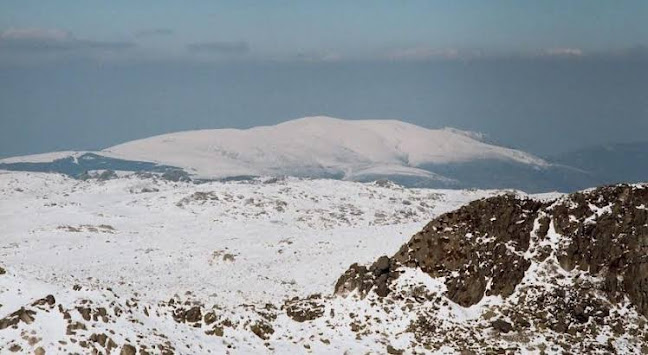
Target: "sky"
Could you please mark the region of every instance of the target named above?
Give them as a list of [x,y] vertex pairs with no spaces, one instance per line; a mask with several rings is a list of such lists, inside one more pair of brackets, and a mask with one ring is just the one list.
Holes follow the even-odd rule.
[[483,132],[498,143],[546,156],[590,145],[648,140],[648,1],[434,1],[118,1],[5,1],[0,2],[0,157],[70,149],[98,149],[134,139],[178,130],[266,125],[309,115],[329,115],[349,119],[394,118],[433,128],[448,126]]

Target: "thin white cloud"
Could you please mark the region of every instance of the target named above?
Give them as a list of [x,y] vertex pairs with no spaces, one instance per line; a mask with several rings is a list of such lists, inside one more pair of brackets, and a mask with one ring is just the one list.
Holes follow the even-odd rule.
[[439,59],[453,60],[456,59],[464,59],[480,57],[484,54],[480,50],[469,50],[454,48],[437,48],[426,46],[418,46],[416,47],[402,48],[390,51],[385,56],[387,59],[397,61],[403,60],[406,61],[415,61]]
[[152,37],[167,36],[172,35],[175,33],[172,29],[166,28],[152,28],[148,29],[143,29],[139,31],[135,32],[135,36],[138,37]]
[[41,40],[64,41],[72,39],[72,37],[70,33],[66,31],[58,29],[25,28],[10,28],[0,34],[0,39],[5,40]]
[[0,47],[5,51],[13,51],[17,52],[32,51],[40,51],[51,52],[62,51],[85,50],[118,50],[127,49],[135,46],[133,42],[107,41],[101,41],[77,38],[70,32],[58,29],[26,28],[11,28],[0,33]]
[[333,52],[305,52],[297,54],[296,59],[300,61],[313,62],[334,62],[342,60],[344,58],[339,53]]
[[554,48],[546,49],[541,55],[550,56],[573,57],[580,57],[584,55],[585,54],[583,50],[579,48],[570,48],[567,47],[563,48]]
[[187,45],[187,49],[191,52],[199,53],[218,54],[226,54],[230,55],[235,54],[243,54],[248,53],[250,49],[248,43],[244,41],[213,41],[209,42],[202,42],[194,43]]

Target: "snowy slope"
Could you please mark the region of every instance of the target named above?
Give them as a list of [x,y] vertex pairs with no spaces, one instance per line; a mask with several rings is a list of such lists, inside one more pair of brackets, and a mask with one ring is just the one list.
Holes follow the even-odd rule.
[[495,160],[508,161],[535,167],[544,167],[548,165],[545,161],[527,153],[484,143],[476,139],[474,134],[451,129],[433,130],[394,120],[346,120],[320,116],[298,119],[267,127],[257,127],[245,130],[223,129],[191,131],[168,134],[130,142],[106,149],[101,154],[123,159],[155,162],[183,168],[201,177],[216,178],[251,175],[335,176],[349,179],[366,174],[367,169],[373,175],[404,175],[443,180],[444,178],[418,167],[431,164],[461,163],[482,160]]
[[86,152],[80,151],[56,151],[58,152],[53,152],[38,154],[5,158],[0,160],[0,164],[27,163],[36,163],[51,162],[60,159],[70,157],[76,157],[84,154]]
[[[135,174],[111,180],[76,180],[53,174],[0,171],[0,353],[136,353],[218,354],[513,353],[551,354],[570,353],[645,353],[648,324],[627,296],[611,302],[601,286],[633,276],[630,268],[614,279],[563,263],[574,237],[582,236],[582,225],[614,229],[628,221],[641,224],[634,236],[646,235],[646,184],[597,190],[597,194],[533,194],[531,200],[513,198],[527,195],[508,191],[407,189],[388,182],[367,184],[323,179],[259,179],[242,182],[173,182]],[[434,275],[402,263],[399,256],[415,255],[433,240],[432,249],[444,252],[419,254],[442,258],[447,265]],[[484,269],[500,270],[505,273],[488,273],[487,289],[477,289],[481,299],[467,305],[455,301],[458,294],[471,293]],[[600,234],[602,243],[639,247],[619,229],[619,239]],[[500,280],[514,280],[516,286],[509,294],[495,293]],[[394,273],[387,296],[379,296],[379,280]],[[374,284],[373,288],[333,294],[349,285]],[[597,255],[605,256],[606,244],[593,243]],[[610,248],[610,254],[631,255],[632,250]],[[620,218],[610,215],[625,200]],[[468,204],[472,200],[497,195],[502,197]],[[432,218],[451,210],[455,211],[429,223]],[[521,275],[514,271],[524,265],[530,265]],[[339,284],[339,275],[353,275]]]
[[[0,329],[3,321],[18,323],[0,330],[0,354],[17,345],[26,354],[41,346],[48,353],[71,352],[88,353],[88,342],[94,347],[98,335],[108,335],[119,350],[124,344],[157,345],[169,343],[177,353],[223,353],[231,349],[235,353],[306,352],[305,344],[318,353],[381,351],[385,347],[370,340],[357,342],[352,332],[329,338],[327,346],[316,337],[318,329],[291,320],[284,314],[275,320],[286,327],[277,327],[277,338],[268,343],[250,331],[265,304],[280,306],[285,299],[317,293],[330,294],[336,279],[353,261],[368,262],[385,253],[392,253],[431,218],[475,199],[500,193],[496,191],[406,189],[390,184],[365,184],[332,180],[277,179],[242,182],[174,183],[153,178],[126,177],[107,181],[80,181],[53,174],[13,172],[0,172],[0,267],[7,271],[0,279]],[[195,328],[172,317],[184,303],[168,304],[171,298],[217,307],[219,317],[227,317],[234,325],[226,328],[222,336],[206,335],[207,328]],[[107,308],[106,323],[101,314],[86,321],[82,312],[98,313]],[[51,294],[55,303],[35,302]]]

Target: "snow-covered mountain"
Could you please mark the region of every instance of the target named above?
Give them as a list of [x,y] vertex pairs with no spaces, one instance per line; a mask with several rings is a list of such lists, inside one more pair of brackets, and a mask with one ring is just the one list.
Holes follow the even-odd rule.
[[236,129],[222,129],[191,131],[168,134],[126,143],[106,149],[101,153],[124,159],[150,161],[184,168],[202,177],[219,178],[236,176],[291,175],[340,176],[346,179],[352,179],[367,174],[399,174],[435,178],[440,178],[419,167],[429,164],[463,163],[477,160],[492,159],[508,161],[540,167],[549,165],[544,161],[527,153],[483,143],[460,131],[447,129],[433,130],[394,120],[345,120],[322,116],[297,119],[272,126],[240,130]]
[[[161,171],[180,169],[197,179],[220,179],[256,176],[286,176],[328,178],[357,181],[389,179],[408,186],[443,188],[516,188],[528,191],[565,190],[588,186],[586,175],[578,170],[552,164],[531,154],[482,142],[480,134],[448,128],[433,130],[394,120],[347,120],[318,116],[289,121],[273,126],[256,127],[248,129],[221,129],[190,131],[167,134],[129,142],[88,154],[84,152],[43,155],[0,161],[0,169],[38,171],[56,171],[76,176],[87,170],[105,169],[138,171],[150,169]],[[57,157],[51,163],[43,162],[49,157]]]

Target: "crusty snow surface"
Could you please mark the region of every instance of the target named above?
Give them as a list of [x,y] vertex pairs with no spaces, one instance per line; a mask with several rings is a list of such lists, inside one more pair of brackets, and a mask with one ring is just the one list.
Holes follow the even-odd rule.
[[[303,353],[384,352],[386,346],[369,337],[357,341],[354,333],[342,327],[338,330],[313,323],[297,323],[277,310],[274,321],[274,334],[266,339],[252,331],[255,319],[264,317],[263,309],[281,306],[286,299],[319,293],[329,296],[337,279],[353,262],[370,263],[381,255],[392,254],[433,217],[456,208],[472,200],[497,194],[502,191],[405,189],[392,184],[358,183],[333,180],[261,179],[250,182],[177,183],[131,175],[108,181],[81,181],[54,174],[15,172],[0,172],[0,266],[7,271],[0,278],[0,319],[20,318],[17,325],[0,330],[0,354],[8,350],[31,353],[40,347],[49,353],[68,352],[89,352],[88,338],[100,334],[108,335],[118,353],[124,343],[152,349],[159,344],[176,353]],[[229,324],[220,335],[208,335],[205,329],[174,320],[172,312],[180,301],[212,307]],[[52,294],[56,299],[53,304],[36,301]],[[338,299],[350,307],[359,307],[350,300]],[[84,318],[84,308],[95,314]],[[109,310],[105,319],[100,309]]]
[[396,120],[345,120],[322,116],[316,116],[288,121],[274,126],[256,127],[244,130],[234,129],[221,129],[190,131],[167,134],[125,143],[103,150],[99,154],[122,159],[154,162],[183,168],[199,177],[218,178],[237,176],[289,175],[310,176],[342,176],[349,181],[365,176],[388,175],[415,176],[433,180],[447,179],[419,168],[427,164],[460,163],[488,159],[508,161],[540,167],[549,165],[543,160],[528,153],[481,142],[477,134],[453,129],[429,129]]

